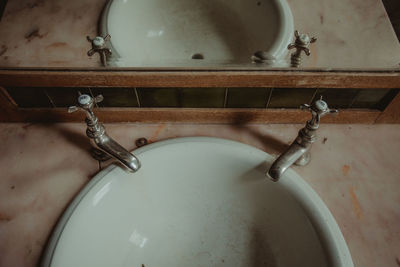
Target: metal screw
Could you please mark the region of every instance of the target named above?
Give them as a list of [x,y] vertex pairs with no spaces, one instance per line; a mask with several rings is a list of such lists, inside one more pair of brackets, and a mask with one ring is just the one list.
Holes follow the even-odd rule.
[[142,138],[137,139],[135,143],[137,147],[141,147],[146,145],[148,144],[148,140],[146,138],[142,137]]

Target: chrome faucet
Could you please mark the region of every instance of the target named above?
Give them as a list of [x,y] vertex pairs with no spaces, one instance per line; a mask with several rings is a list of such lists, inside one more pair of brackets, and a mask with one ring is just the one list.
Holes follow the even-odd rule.
[[93,112],[93,108],[95,104],[100,102],[103,100],[103,96],[99,95],[94,98],[86,94],[80,94],[78,98],[78,105],[69,107],[67,112],[71,113],[76,111],[80,109],[81,110],[85,111],[86,115],[85,121],[87,125],[86,135],[90,138],[92,146],[95,148],[96,153],[98,157],[107,158],[106,154],[114,158],[120,162],[128,171],[135,172],[141,167],[140,163],[138,159],[106,134],[104,126],[98,122],[98,119]]
[[300,130],[297,137],[294,141],[288,148],[285,152],[284,152],[275,160],[266,174],[266,176],[270,178],[274,181],[278,181],[289,167],[295,164],[300,166],[304,166],[309,163],[310,159],[310,150],[312,146],[316,139],[316,132],[319,127],[320,118],[327,114],[334,113],[338,113],[338,110],[334,109],[330,109],[325,101],[323,101],[322,98],[316,101],[311,105],[303,104],[300,108],[305,110],[309,110],[312,114],[312,119],[307,122],[305,127]]

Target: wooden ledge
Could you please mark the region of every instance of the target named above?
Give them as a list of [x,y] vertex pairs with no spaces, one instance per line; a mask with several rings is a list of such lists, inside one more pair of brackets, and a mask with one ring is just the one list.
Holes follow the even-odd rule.
[[291,88],[295,87],[300,88],[366,88],[400,88],[400,72],[321,72],[299,71],[83,71],[15,70],[0,70],[0,86],[7,87],[15,86],[32,87],[152,87],[272,87]]

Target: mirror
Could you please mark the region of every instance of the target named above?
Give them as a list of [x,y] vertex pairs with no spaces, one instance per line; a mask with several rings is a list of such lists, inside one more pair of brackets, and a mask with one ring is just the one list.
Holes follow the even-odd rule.
[[[392,16],[392,21],[400,21],[394,10],[400,8],[398,0],[377,1],[373,0],[313,0],[145,0],[2,0],[0,31],[0,68],[76,68],[185,69],[265,69],[299,67],[305,69],[331,70],[336,69],[399,69],[400,57],[400,44],[388,14]],[[396,28],[400,34],[399,23]],[[299,31],[295,37],[295,30]]]

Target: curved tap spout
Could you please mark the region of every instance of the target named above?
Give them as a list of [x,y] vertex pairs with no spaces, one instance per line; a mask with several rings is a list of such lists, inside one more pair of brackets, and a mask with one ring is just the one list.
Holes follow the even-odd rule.
[[106,154],[114,158],[120,162],[128,171],[134,172],[138,170],[141,166],[139,160],[132,154],[119,144],[106,134],[104,126],[98,122],[98,119],[93,112],[93,108],[95,104],[100,102],[103,100],[103,96],[99,95],[94,98],[88,95],[84,94],[79,96],[78,101],[78,105],[76,106],[69,107],[68,112],[74,112],[80,109],[86,112],[86,121],[87,127],[86,134],[90,139],[93,147],[98,150],[101,155],[96,155],[105,158]]
[[274,181],[278,181],[290,166],[291,166],[303,156],[308,152],[309,148],[303,147],[295,141],[290,145],[288,149],[277,158],[273,163],[267,173],[267,176]]
[[302,105],[301,108],[310,111],[312,115],[312,119],[307,122],[305,127],[300,130],[297,137],[294,142],[290,145],[288,149],[284,152],[275,160],[266,174],[266,176],[274,181],[278,181],[283,175],[288,168],[294,164],[302,166],[306,165],[310,160],[310,150],[312,146],[316,139],[316,132],[319,127],[320,118],[330,113],[336,113],[339,111],[329,109],[327,103],[321,98],[313,103],[311,106],[306,104]]
[[137,171],[141,167],[140,163],[138,159],[119,144],[105,133],[102,136],[92,139],[96,147],[97,148],[106,153],[112,157],[118,160],[128,171],[133,172]]

